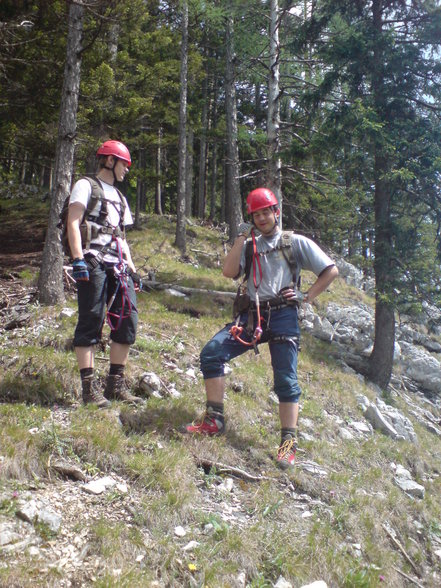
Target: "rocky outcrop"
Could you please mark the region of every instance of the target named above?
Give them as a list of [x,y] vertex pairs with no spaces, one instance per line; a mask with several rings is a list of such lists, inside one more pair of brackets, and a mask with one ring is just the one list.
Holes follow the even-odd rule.
[[344,279],[346,283],[357,288],[358,289],[363,290],[369,293],[373,293],[374,291],[375,284],[373,279],[365,276],[361,270],[340,257],[333,255],[333,258],[339,271],[340,277]]
[[[312,305],[304,305],[300,315],[303,328],[319,339],[333,343],[339,351],[343,360],[353,367],[359,356],[359,363],[362,364],[362,358],[368,358],[374,345],[374,310],[363,304],[344,307],[331,303],[322,317],[315,313]],[[417,388],[426,393],[437,395],[441,392],[441,361],[435,356],[441,353],[441,343],[424,332],[425,326],[411,321],[406,316],[406,322],[397,325],[394,357],[395,371],[403,375],[414,383]]]
[[416,442],[417,438],[411,421],[395,408],[388,405],[377,396],[375,404],[362,394],[358,398],[358,402],[367,421],[371,423],[372,427],[381,431],[396,440],[407,440],[412,442]]

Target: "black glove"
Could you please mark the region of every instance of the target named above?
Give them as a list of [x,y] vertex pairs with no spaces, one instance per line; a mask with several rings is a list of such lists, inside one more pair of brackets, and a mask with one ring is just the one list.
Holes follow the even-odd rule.
[[89,281],[89,274],[88,267],[84,259],[76,258],[72,263],[72,272],[73,278],[77,281]]
[[237,232],[238,236],[244,236],[247,238],[249,237],[252,229],[254,228],[252,224],[244,222],[237,226]]
[[135,287],[135,291],[141,291],[143,285],[141,277],[138,273],[134,272],[130,272],[131,277],[133,281]]

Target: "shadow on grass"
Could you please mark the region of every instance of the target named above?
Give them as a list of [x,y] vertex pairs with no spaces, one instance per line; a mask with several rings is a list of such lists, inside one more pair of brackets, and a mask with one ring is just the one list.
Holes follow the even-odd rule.
[[54,405],[71,406],[76,402],[76,391],[72,386],[67,390],[61,382],[51,376],[26,374],[21,374],[20,377],[5,377],[0,384],[0,402],[14,404],[21,403],[29,405],[38,405],[46,407]]
[[[166,439],[175,439],[185,443],[193,443],[207,438],[203,436],[189,435],[184,432],[185,425],[194,422],[199,422],[203,414],[203,409],[196,414],[181,406],[177,407],[172,405],[151,407],[147,405],[145,409],[140,411],[129,407],[123,408],[120,414],[120,420],[127,435],[135,434],[140,435],[157,432]],[[251,453],[255,454],[256,462],[260,463],[266,460],[270,452],[267,444],[264,440],[260,441],[260,437],[255,437],[251,440],[248,436],[235,429],[229,427],[227,422],[226,430],[222,438],[223,443],[233,451],[246,452],[247,457]]]

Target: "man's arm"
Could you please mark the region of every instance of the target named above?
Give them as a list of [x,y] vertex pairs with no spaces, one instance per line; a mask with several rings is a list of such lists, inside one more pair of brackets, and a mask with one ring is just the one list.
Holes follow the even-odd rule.
[[69,245],[73,259],[82,258],[83,254],[80,230],[80,226],[84,213],[85,208],[83,204],[76,202],[69,206],[67,224],[67,228]]
[[240,270],[240,262],[242,249],[246,239],[246,235],[239,235],[236,239],[231,249],[227,255],[224,260],[223,269],[223,275],[226,277],[233,278],[234,279],[238,277]]
[[130,251],[129,246],[126,240],[124,238],[123,243],[123,249],[127,263],[132,272],[136,273],[136,269],[132,259]]
[[328,267],[321,272],[317,279],[309,289],[307,293],[307,302],[311,303],[317,296],[327,288],[338,275],[338,271],[337,266],[333,265]]

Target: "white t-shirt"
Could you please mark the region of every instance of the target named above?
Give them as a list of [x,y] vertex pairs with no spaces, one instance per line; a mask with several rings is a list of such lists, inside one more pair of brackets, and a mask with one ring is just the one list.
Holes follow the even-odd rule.
[[[107,203],[107,222],[114,228],[118,227],[120,222],[121,200],[115,187],[100,180]],[[69,204],[80,203],[86,208],[92,193],[92,187],[88,179],[82,178],[75,183],[70,196]],[[116,250],[117,244],[111,235],[99,233],[97,237],[92,241],[90,249],[84,250],[84,254],[89,253],[93,255],[97,255],[102,246],[107,245]],[[133,219],[126,199],[124,196],[125,210],[123,222],[124,226],[133,225]],[[104,257],[104,261],[114,262],[118,261],[116,257],[107,253]],[[98,201],[96,207],[89,213],[98,215],[102,205]],[[121,238],[117,238],[120,247],[124,248],[123,243]],[[89,222],[98,227],[100,226],[89,219]]]

